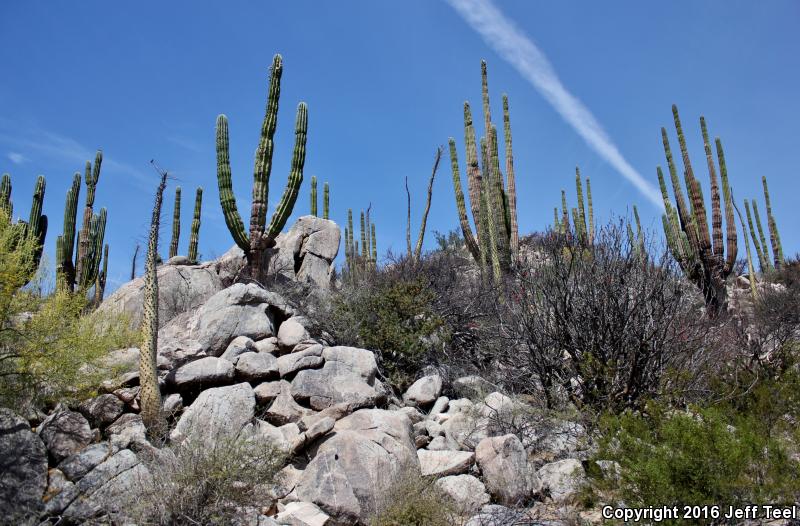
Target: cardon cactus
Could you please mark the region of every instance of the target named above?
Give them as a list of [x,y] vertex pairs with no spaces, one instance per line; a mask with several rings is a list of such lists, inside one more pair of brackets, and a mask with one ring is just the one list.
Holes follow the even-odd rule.
[[685,182],[689,198],[689,207],[685,202],[672,155],[666,130],[662,127],[662,138],[676,202],[677,210],[671,204],[662,172],[657,170],[666,212],[662,219],[669,248],[689,280],[696,284],[703,294],[709,315],[714,316],[727,309],[727,279],[734,267],[737,254],[737,235],[734,220],[734,212],[723,149],[719,138],[715,139],[725,211],[726,238],[723,246],[722,215],[716,170],[704,117],[700,121],[710,180],[712,215],[712,230],[710,235],[705,204],[700,183],[694,176],[677,108],[673,105],[673,116],[683,161]]
[[325,181],[323,191],[323,218],[327,220],[329,219],[329,184]]
[[459,220],[466,246],[477,263],[484,269],[491,265],[495,281],[499,280],[503,272],[507,270],[518,255],[519,240],[516,204],[516,185],[514,173],[512,142],[507,96],[503,95],[503,116],[505,147],[505,167],[508,178],[506,186],[500,165],[497,131],[491,120],[486,63],[481,61],[482,95],[485,137],[478,143],[469,102],[464,102],[464,127],[466,154],[466,173],[470,207],[475,228],[474,235],[469,220],[465,198],[462,188],[455,140],[451,137],[449,141],[449,147],[454,190]]
[[140,414],[147,431],[152,435],[157,435],[163,428],[164,421],[161,411],[161,398],[157,373],[158,310],[158,282],[156,268],[156,257],[158,249],[158,237],[163,193],[166,187],[167,174],[164,172],[157,190],[152,213],[151,225],[148,240],[148,247],[145,262],[145,286],[143,304],[143,315],[141,327],[139,366],[141,409]]
[[94,214],[93,208],[102,160],[102,151],[97,151],[94,165],[88,160],[86,164],[85,177],[87,192],[83,217],[83,226],[77,234],[77,253],[73,262],[74,250],[76,246],[76,227],[77,211],[81,180],[79,172],[74,175],[73,182],[66,198],[63,233],[56,239],[57,282],[62,289],[71,291],[78,290],[85,291],[95,284],[100,267],[107,216],[106,208],[102,208],[99,214]]
[[317,217],[317,206],[318,202],[317,193],[317,181],[316,176],[311,176],[311,204],[310,215]]
[[[48,219],[46,215],[42,214],[46,185],[45,177],[39,175],[36,180],[28,222],[20,221],[13,225],[18,240],[31,235],[34,240],[33,251],[30,255],[31,259],[31,274],[26,277],[26,281],[32,278],[39,266],[48,225]],[[10,174],[4,174],[0,180],[0,209],[4,211],[5,220],[11,223],[13,214],[13,203],[11,198],[12,186]]]
[[172,234],[168,256],[170,258],[174,257],[178,255],[178,250],[180,234],[180,219],[181,197],[181,188],[179,185],[175,190],[174,204],[173,213]]
[[188,254],[188,258],[192,263],[196,263],[198,259],[198,251],[199,231],[201,223],[201,219],[202,197],[203,191],[202,187],[198,187],[196,191],[196,196],[192,223],[191,227],[190,240]]
[[256,152],[249,235],[246,231],[237,207],[232,187],[229,150],[228,121],[225,115],[218,115],[216,129],[217,175],[221,206],[227,226],[237,244],[246,255],[250,277],[258,281],[264,281],[268,266],[268,249],[274,246],[276,238],[283,228],[295,204],[302,181],[305,158],[307,130],[307,106],[302,102],[298,105],[295,128],[295,142],[288,181],[277,208],[268,225],[266,220],[268,197],[268,186],[272,168],[273,138],[276,130],[282,68],[282,59],[280,55],[275,55],[270,71],[268,100],[259,143]]

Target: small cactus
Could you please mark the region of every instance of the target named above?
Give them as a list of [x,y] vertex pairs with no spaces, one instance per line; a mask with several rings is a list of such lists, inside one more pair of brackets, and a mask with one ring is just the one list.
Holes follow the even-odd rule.
[[317,181],[316,176],[311,176],[311,210],[310,212],[312,216],[317,216],[317,205],[318,201],[317,196]]
[[325,181],[323,189],[323,219],[329,220],[329,184]]
[[768,225],[770,236],[771,246],[773,251],[774,263],[776,268],[781,268],[784,264],[784,257],[780,237],[772,211],[769,192],[766,177],[762,177],[762,182],[765,200]]

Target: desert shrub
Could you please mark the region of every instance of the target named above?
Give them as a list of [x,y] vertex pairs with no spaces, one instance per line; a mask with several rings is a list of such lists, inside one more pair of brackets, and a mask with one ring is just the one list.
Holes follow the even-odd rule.
[[455,510],[451,499],[434,485],[435,479],[430,477],[421,477],[417,474],[404,474],[395,482],[380,500],[379,508],[369,522],[370,526],[456,526]]
[[132,494],[136,495],[135,501],[123,511],[127,516],[136,518],[137,524],[153,526],[222,525],[232,524],[235,517],[248,507],[260,509],[263,504],[270,501],[268,494],[270,486],[285,463],[285,456],[270,442],[262,440],[247,440],[240,437],[213,440],[213,444],[200,445],[184,444],[168,449],[154,451],[151,457],[145,461],[151,476],[137,481]]
[[548,407],[555,407],[565,399],[581,407],[620,410],[638,405],[641,400],[676,388],[675,379],[688,380],[681,374],[712,358],[703,349],[701,337],[704,333],[694,293],[687,290],[674,263],[665,250],[651,247],[647,259],[630,249],[621,224],[611,223],[598,231],[593,245],[583,246],[560,235],[552,234],[542,237],[537,248],[540,257],[523,262],[507,282],[505,300],[498,303],[495,347],[501,381],[511,390],[543,397]]
[[800,490],[800,463],[789,455],[787,442],[764,432],[758,418],[758,412],[737,413],[724,406],[695,408],[688,412],[671,410],[657,404],[649,404],[644,413],[627,412],[621,415],[606,415],[602,422],[602,444],[595,458],[616,461],[620,464],[619,479],[595,482],[628,506],[737,505],[762,503],[789,504],[795,501]]
[[114,373],[102,366],[102,360],[108,351],[128,346],[132,337],[125,320],[115,317],[86,313],[87,299],[83,294],[54,293],[43,297],[40,293],[41,288],[36,281],[23,287],[33,274],[33,262],[28,255],[30,248],[23,243],[9,243],[9,225],[0,219],[0,404],[19,410],[65,400],[77,400],[90,394],[101,379]]

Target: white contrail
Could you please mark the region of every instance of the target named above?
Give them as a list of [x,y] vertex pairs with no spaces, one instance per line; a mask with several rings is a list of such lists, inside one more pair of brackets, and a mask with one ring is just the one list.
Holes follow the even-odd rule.
[[648,199],[659,208],[664,208],[660,192],[640,175],[625,159],[587,107],[564,87],[544,53],[495,6],[491,0],[446,0],[481,36],[488,45],[519,72],[525,79],[529,81],[594,150],[635,186]]

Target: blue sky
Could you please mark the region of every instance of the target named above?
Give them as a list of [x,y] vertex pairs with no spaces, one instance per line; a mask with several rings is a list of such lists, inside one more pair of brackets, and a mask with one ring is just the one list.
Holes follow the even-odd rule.
[[[660,229],[660,211],[608,156],[608,148],[592,146],[519,67],[519,41],[501,42],[465,12],[465,0],[401,2],[98,2],[2,2],[0,11],[0,172],[12,173],[17,214],[26,216],[36,174],[47,176],[46,212],[51,219],[46,248],[51,257],[61,225],[65,194],[73,175],[101,147],[106,155],[95,204],[109,209],[110,288],[126,280],[134,247],[145,238],[157,176],[148,163],[153,157],[174,175],[166,200],[165,223],[169,223],[175,184],[184,188],[182,253],[186,253],[195,186],[205,187],[200,253],[207,258],[222,254],[233,244],[220,213],[215,173],[214,122],[220,112],[229,116],[234,187],[244,216],[249,205],[253,162],[266,96],[267,69],[275,52],[284,55],[282,93],[270,193],[272,210],[288,175],[295,107],[302,100],[309,105],[309,134],[304,186],[290,222],[307,212],[310,175],[331,183],[331,216],[343,227],[348,207],[358,211],[372,203],[380,252],[405,250],[405,176],[412,189],[413,232],[416,236],[435,148],[454,136],[464,161],[462,105],[466,99],[480,110],[480,59],[487,59],[494,120],[501,123],[501,93],[510,95],[520,227],[525,233],[546,228],[564,187],[574,202],[574,166],[591,178],[596,216],[624,215],[636,203],[646,226]],[[736,199],[761,197],[760,177],[767,176],[786,254],[800,251],[797,160],[800,113],[800,4],[794,1],[620,2],[495,2],[491,4],[545,56],[565,91],[589,113],[630,169],[655,186],[655,166],[664,163],[659,127],[671,127],[671,103],[679,105],[697,176],[708,185],[698,121],[705,114],[711,133],[722,138]],[[435,184],[429,230],[445,231],[458,227],[448,161],[443,163]],[[170,229],[162,228],[162,252],[166,252]]]

